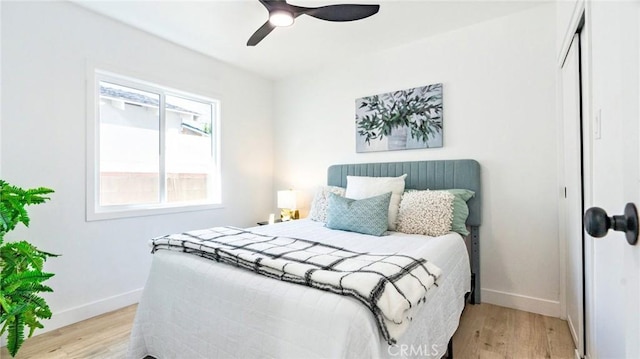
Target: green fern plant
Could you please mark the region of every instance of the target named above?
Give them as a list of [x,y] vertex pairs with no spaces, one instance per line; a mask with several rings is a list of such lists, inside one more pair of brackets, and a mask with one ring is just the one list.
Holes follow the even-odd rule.
[[32,336],[36,328],[44,328],[40,320],[50,318],[52,314],[50,309],[46,302],[38,293],[45,292],[53,292],[51,288],[42,283],[54,275],[43,271],[44,262],[50,257],[56,257],[57,255],[42,251],[26,241],[4,243],[4,235],[21,223],[28,227],[30,220],[25,206],[43,203],[50,199],[47,195],[54,191],[43,187],[26,190],[9,184],[0,179],[0,328],[0,335],[7,333],[7,349],[14,358],[25,339],[25,327],[29,327],[28,337]]

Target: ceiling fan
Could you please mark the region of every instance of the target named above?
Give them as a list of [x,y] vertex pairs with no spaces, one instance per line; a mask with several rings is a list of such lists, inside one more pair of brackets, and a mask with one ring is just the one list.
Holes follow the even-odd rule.
[[247,46],[255,46],[271,32],[277,27],[289,26],[293,24],[295,18],[301,15],[308,15],[323,20],[337,22],[342,22],[358,20],[374,15],[379,11],[379,5],[339,4],[313,8],[303,7],[288,4],[285,0],[258,0],[269,12],[269,20],[259,28],[250,38],[247,43]]

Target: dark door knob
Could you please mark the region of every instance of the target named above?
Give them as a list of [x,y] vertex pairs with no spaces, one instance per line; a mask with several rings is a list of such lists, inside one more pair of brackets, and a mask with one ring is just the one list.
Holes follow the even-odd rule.
[[623,215],[609,217],[603,208],[595,207],[589,208],[586,212],[584,218],[584,223],[585,229],[591,236],[599,238],[605,236],[610,228],[616,231],[621,231],[626,233],[626,238],[629,244],[635,245],[638,239],[638,217],[636,208],[633,203],[627,203]]

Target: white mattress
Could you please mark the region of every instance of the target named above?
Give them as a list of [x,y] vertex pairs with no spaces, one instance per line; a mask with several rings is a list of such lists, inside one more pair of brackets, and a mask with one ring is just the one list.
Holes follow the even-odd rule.
[[390,347],[381,339],[373,315],[356,299],[264,277],[255,273],[180,252],[160,251],[156,252],[132,330],[128,358],[142,358],[149,354],[159,359],[184,358],[380,358],[419,357],[439,358],[445,353],[447,344],[457,327],[464,304],[464,295],[470,289],[470,273],[468,256],[462,236],[454,233],[435,238],[391,232],[391,236],[377,237],[327,229],[320,223],[307,220],[300,220],[253,228],[257,232],[282,235],[327,243],[358,251],[381,253],[401,253],[417,257],[422,256],[442,269],[443,273],[438,282],[438,286],[431,289],[408,330],[400,337],[397,347]]

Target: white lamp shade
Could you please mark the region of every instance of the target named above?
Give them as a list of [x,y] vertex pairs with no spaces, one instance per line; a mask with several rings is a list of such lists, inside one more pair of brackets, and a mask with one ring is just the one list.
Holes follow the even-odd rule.
[[297,199],[296,192],[292,190],[283,190],[277,192],[277,204],[278,208],[285,209],[297,209]]

